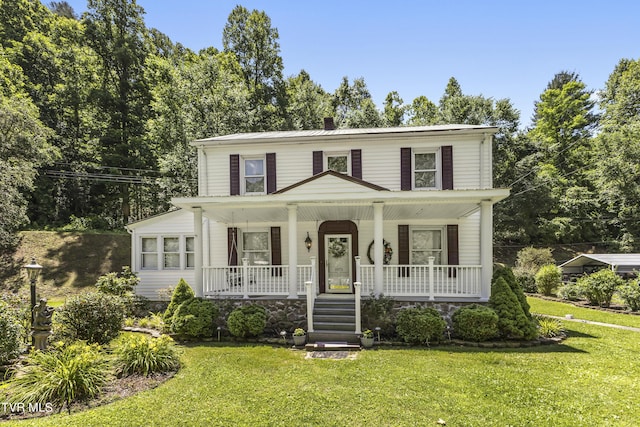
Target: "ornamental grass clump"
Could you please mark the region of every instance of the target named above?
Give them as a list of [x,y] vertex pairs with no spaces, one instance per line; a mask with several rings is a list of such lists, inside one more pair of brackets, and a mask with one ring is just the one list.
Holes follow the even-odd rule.
[[406,308],[399,311],[396,320],[396,330],[399,336],[406,342],[414,344],[423,344],[432,341],[440,341],[446,327],[446,323],[436,309],[428,307],[422,308]]
[[540,336],[547,338],[552,338],[560,336],[564,331],[562,324],[559,320],[547,316],[541,315],[537,315],[536,320],[538,324],[538,331]]
[[90,345],[83,342],[76,342],[69,345],[62,344],[51,351],[34,351],[28,357],[24,366],[15,368],[15,375],[7,384],[9,402],[28,404],[53,405],[61,411],[66,405],[69,412],[71,403],[95,397],[99,394],[111,376],[111,368],[99,345],[95,344]]
[[478,342],[486,341],[499,336],[498,322],[499,318],[495,311],[489,307],[476,304],[463,307],[455,311],[452,316],[452,321],[455,334],[464,340]]
[[118,376],[123,377],[136,374],[141,375],[148,376],[154,373],[159,373],[172,371],[178,368],[180,364],[178,351],[172,339],[168,336],[164,335],[158,338],[153,338],[143,335],[135,334],[122,336],[114,344],[114,349],[116,372]]

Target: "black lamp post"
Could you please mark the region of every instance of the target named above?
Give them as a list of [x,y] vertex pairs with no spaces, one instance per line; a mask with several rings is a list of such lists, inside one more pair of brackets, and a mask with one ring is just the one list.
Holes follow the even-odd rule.
[[24,266],[27,272],[27,275],[30,282],[31,302],[31,306],[32,320],[33,322],[33,310],[36,304],[36,282],[39,275],[43,267],[36,263],[35,257],[32,257],[30,264]]

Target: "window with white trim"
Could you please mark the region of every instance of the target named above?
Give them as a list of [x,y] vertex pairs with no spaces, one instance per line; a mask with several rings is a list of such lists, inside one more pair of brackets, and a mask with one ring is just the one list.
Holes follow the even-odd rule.
[[266,184],[265,165],[265,157],[246,157],[242,159],[243,178],[242,182],[244,194],[266,194],[265,186]]
[[158,268],[158,255],[157,238],[146,237],[141,239],[141,269],[150,270],[154,270]]
[[439,151],[413,151],[413,189],[436,189],[440,187],[440,175],[438,171],[439,159]]
[[140,238],[140,270],[176,270],[193,269],[195,265],[195,240],[193,236],[173,235],[167,236],[145,236]]
[[269,232],[265,231],[251,231],[242,233],[242,257],[248,259],[250,265],[270,265],[271,260],[270,259]]
[[435,259],[433,264],[442,265],[444,261],[443,257],[444,243],[444,232],[443,228],[435,227],[412,227],[410,241],[411,246],[410,248],[411,264],[416,265],[427,265],[429,257],[433,256]]
[[325,170],[331,170],[340,173],[350,175],[350,161],[348,152],[341,152],[339,153],[325,153]]

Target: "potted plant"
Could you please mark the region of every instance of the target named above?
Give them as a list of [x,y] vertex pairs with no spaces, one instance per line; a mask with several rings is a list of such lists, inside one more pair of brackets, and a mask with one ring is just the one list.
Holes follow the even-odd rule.
[[373,347],[374,339],[374,334],[372,330],[368,329],[364,331],[363,330],[361,337],[361,343],[364,348],[369,348]]
[[304,329],[300,328],[296,328],[294,331],[293,335],[294,345],[297,346],[302,346],[305,344],[306,340],[306,334]]

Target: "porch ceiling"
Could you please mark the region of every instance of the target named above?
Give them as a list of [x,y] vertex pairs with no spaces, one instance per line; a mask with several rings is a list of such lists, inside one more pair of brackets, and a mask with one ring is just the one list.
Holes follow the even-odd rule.
[[202,208],[204,216],[213,220],[225,223],[260,222],[286,222],[288,218],[288,206],[297,205],[297,221],[318,221],[350,219],[355,220],[373,220],[373,203],[384,203],[384,220],[397,220],[455,218],[465,217],[479,210],[481,201],[497,202],[508,196],[508,190],[500,189],[493,190],[429,192],[378,192],[374,194],[365,194],[335,195],[331,198],[316,194],[317,200],[312,197],[290,197],[285,194],[262,196],[229,196],[174,199],[173,204],[184,209]]

